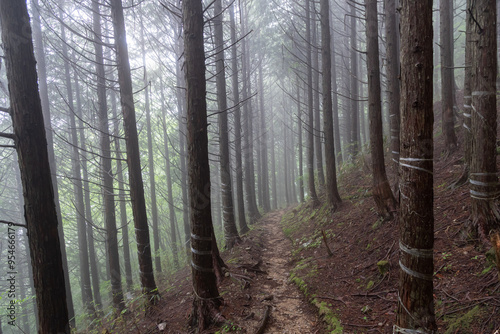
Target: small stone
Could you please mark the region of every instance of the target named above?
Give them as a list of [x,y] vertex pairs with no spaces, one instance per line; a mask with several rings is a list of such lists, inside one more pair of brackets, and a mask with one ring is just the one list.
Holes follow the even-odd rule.
[[160,331],[164,331],[166,329],[167,325],[164,321],[163,323],[158,324],[157,326],[159,330]]

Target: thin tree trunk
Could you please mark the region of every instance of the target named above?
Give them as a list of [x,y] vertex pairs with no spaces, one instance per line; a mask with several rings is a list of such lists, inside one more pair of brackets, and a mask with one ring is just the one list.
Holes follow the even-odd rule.
[[243,234],[249,231],[246,221],[243,188],[242,150],[241,143],[241,114],[239,88],[239,79],[236,37],[236,27],[234,15],[234,8],[235,4],[234,3],[229,7],[231,31],[231,41],[232,45],[231,49],[232,67],[232,85],[234,102],[234,128],[235,136],[234,134],[235,150],[235,163],[236,195],[237,209],[240,233]]
[[373,195],[379,215],[385,219],[391,219],[396,208],[396,201],[394,197],[387,178],[384,161],[381,95],[379,57],[378,34],[377,7],[376,0],[366,0],[366,25],[367,47],[367,57],[369,113],[370,121],[370,143],[372,159],[373,185]]
[[[15,142],[23,188],[25,214],[30,250],[39,319],[39,333],[70,333],[62,254],[58,229],[58,220],[55,203],[43,116],[37,81],[36,64],[33,49],[31,30],[26,2],[22,1],[0,1],[0,20],[2,24],[2,38],[9,90],[12,122],[14,133],[13,138]],[[9,235],[15,234],[15,229],[9,227]]]
[[351,132],[350,139],[350,150],[351,159],[354,159],[357,155],[359,151],[359,144],[358,140],[359,134],[359,106],[358,102],[359,98],[358,69],[357,41],[356,28],[356,12],[355,5],[351,3],[351,8],[350,13],[351,17],[350,28],[350,73],[350,94],[351,98],[350,123],[350,128]]
[[454,81],[452,75],[453,75],[452,46],[451,34],[450,30],[454,28],[451,25],[451,13],[450,8],[452,0],[440,0],[440,38],[441,70],[441,90],[442,129],[444,136],[445,149],[448,153],[454,151],[457,145],[457,140],[454,129],[453,94],[454,87],[453,85]]
[[109,124],[107,103],[106,100],[106,81],[104,67],[102,41],[100,5],[98,0],[93,0],[92,4],[93,8],[93,16],[94,44],[96,60],[96,66],[99,126],[100,135],[102,180],[102,188],[105,218],[106,236],[106,249],[110,278],[113,307],[120,311],[125,307],[122,289],[118,247],[118,233],[116,225],[115,206],[112,171],[110,139],[108,124]]
[[435,319],[433,295],[433,253],[434,235],[433,196],[433,142],[432,138],[433,124],[433,78],[432,1],[401,0],[401,83],[400,180],[400,263],[399,294],[395,330],[411,332],[419,330],[423,333],[435,333],[437,329]]
[[[387,92],[388,107],[390,118],[390,138],[391,154],[394,168],[397,172],[399,166],[400,126],[400,93],[399,70],[399,54],[397,28],[399,26],[398,17],[396,10],[396,2],[399,0],[389,0],[385,2],[385,23],[387,44],[386,51]],[[398,174],[396,173],[396,188],[398,188]]]
[[300,90],[299,79],[297,78],[296,84],[297,114],[297,122],[298,144],[298,172],[299,194],[299,200],[302,204],[304,201],[304,185],[303,164],[303,151],[302,126],[303,128],[302,121],[302,115],[300,95]]
[[70,327],[75,328],[75,314],[69,277],[67,257],[64,234],[59,197],[59,189],[57,181],[57,169],[54,151],[54,145],[51,121],[51,115],[48,91],[46,67],[44,44],[42,34],[38,0],[32,0],[33,12],[33,35],[35,43],[35,55],[38,66],[39,84],[39,91],[43,114],[43,118],[48,146],[49,162],[52,179],[52,184],[54,192],[54,201],[56,206],[58,235],[59,235],[63,265],[66,294],[68,311],[68,315],[70,320]]
[[[313,102],[312,63],[312,48],[310,43],[307,43],[306,51],[307,65],[307,79],[308,111],[307,134],[307,160],[308,180],[309,196],[314,206],[319,205],[319,200],[316,192],[314,170],[314,130],[313,121],[314,117]],[[306,40],[309,40],[311,33],[311,21],[310,6],[311,8],[310,0],[306,0]]]
[[[276,169],[276,163],[275,146],[271,144],[271,188],[273,196],[272,197],[272,205],[274,209],[278,209],[278,197],[277,190]],[[271,133],[271,142],[275,142],[274,123],[272,120],[270,129]],[[273,115],[272,105],[271,104],[270,114]]]
[[229,131],[228,126],[226,82],[225,75],[224,42],[222,20],[223,19],[222,4],[222,0],[215,0],[214,5],[214,28],[216,57],[216,77],[217,99],[219,112],[218,116],[219,132],[219,149],[221,189],[221,194],[223,214],[223,224],[226,247],[231,250],[235,244],[240,240],[236,226],[234,214],[233,197],[230,162],[229,139]]
[[160,230],[158,226],[158,208],[156,194],[156,188],[154,164],[153,149],[153,144],[151,122],[150,99],[150,95],[149,91],[150,87],[146,63],[145,47],[144,28],[143,18],[141,14],[140,18],[141,30],[140,29],[142,58],[144,70],[144,84],[145,88],[144,92],[145,98],[146,127],[147,131],[148,155],[148,166],[151,197],[150,196],[151,204],[151,213],[152,223],[154,255],[155,268],[157,273],[162,273],[160,250]]
[[312,19],[312,33],[313,55],[313,86],[314,84],[313,92],[314,98],[313,102],[314,116],[314,134],[315,146],[316,166],[316,170],[318,174],[318,183],[321,190],[325,185],[325,179],[323,167],[323,158],[321,124],[320,99],[320,82],[319,75],[320,77],[318,42],[318,29],[315,18],[316,14],[315,5],[313,1],[313,13],[314,17]]
[[266,119],[266,115],[264,105],[264,97],[263,70],[263,66],[262,64],[264,59],[262,56],[259,65],[259,80],[260,102],[260,140],[261,163],[261,169],[262,179],[261,186],[263,209],[265,213],[271,211],[270,205],[269,192],[268,158],[267,146]]
[[191,237],[191,246],[192,258],[191,262],[193,287],[195,295],[191,317],[191,324],[197,326],[200,332],[207,328],[213,321],[222,318],[219,312],[221,301],[216,282],[213,263],[214,241],[210,199],[210,175],[208,154],[207,118],[206,103],[205,58],[203,28],[203,13],[201,0],[184,0],[182,4],[183,14],[185,49],[185,73],[187,93],[187,134],[189,174]]
[[334,137],[335,153],[337,165],[341,165],[343,163],[342,154],[340,132],[339,109],[338,89],[337,80],[337,68],[335,56],[335,46],[334,31],[335,30],[331,29],[331,52],[330,50],[331,58],[331,78],[332,94],[333,102],[332,100],[333,116]]
[[326,190],[328,203],[334,211],[341,201],[337,186],[337,182],[335,156],[334,131],[333,124],[333,111],[331,89],[332,91],[331,78],[331,48],[330,44],[331,40],[330,31],[330,11],[329,0],[321,0],[320,3],[321,8],[320,12],[321,16],[321,37],[322,59],[322,80],[323,102],[323,117],[324,125],[323,125],[325,140],[325,154],[326,176]]
[[161,104],[162,108],[163,122],[162,127],[164,140],[165,162],[165,167],[167,182],[167,196],[169,212],[170,227],[171,231],[170,230],[174,266],[177,270],[179,267],[179,263],[177,247],[176,226],[176,221],[175,210],[173,200],[172,182],[171,169],[171,165],[169,145],[169,139],[166,126],[167,126],[167,110],[164,104],[165,98],[164,99],[163,82],[161,77],[160,79]]
[[126,38],[122,3],[121,0],[110,0],[111,9],[114,31],[116,54],[118,66],[118,81],[120,88],[120,98],[124,121],[125,136],[126,140],[127,159],[129,174],[129,184],[136,235],[141,284],[143,293],[147,295],[150,304],[155,304],[159,296],[154,277],[149,232],[141,168],[137,129],[130,68]]

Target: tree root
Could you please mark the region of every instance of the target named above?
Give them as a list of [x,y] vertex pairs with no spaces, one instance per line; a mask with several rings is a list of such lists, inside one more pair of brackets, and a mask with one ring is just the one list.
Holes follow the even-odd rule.
[[270,313],[272,307],[269,305],[268,304],[262,320],[261,321],[258,330],[254,333],[256,334],[260,334],[264,333],[266,327],[269,319]]
[[491,232],[490,237],[491,242],[495,251],[495,260],[497,268],[499,282],[500,280],[500,232],[497,230]]
[[193,308],[189,320],[189,325],[192,327],[197,327],[198,334],[202,332],[208,328],[213,324],[220,324],[226,321],[225,317],[221,314],[219,308],[222,302],[222,298],[208,299],[202,299],[195,297],[193,301]]

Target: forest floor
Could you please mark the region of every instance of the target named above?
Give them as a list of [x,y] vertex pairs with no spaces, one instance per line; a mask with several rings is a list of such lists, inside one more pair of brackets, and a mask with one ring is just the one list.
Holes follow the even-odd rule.
[[[398,218],[384,223],[377,216],[371,190],[370,157],[363,156],[339,173],[339,189],[343,202],[335,213],[325,205],[314,207],[308,202],[269,213],[261,219],[233,250],[223,252],[222,256],[229,268],[219,290],[224,302],[221,311],[228,322],[205,333],[256,333],[269,305],[270,315],[264,333],[392,333],[396,316],[398,279],[399,273]],[[460,176],[463,168],[461,134],[459,149],[451,155],[442,154],[440,129],[436,126],[435,162],[434,166],[435,186],[434,215],[435,219],[434,278],[435,311],[439,333],[500,334],[500,285],[497,270],[480,244],[464,241],[461,228],[468,223],[470,212],[469,189],[467,184],[457,188],[450,187]],[[189,268],[185,267],[163,282],[162,300],[157,308],[146,318],[138,315],[113,329],[107,333],[192,333],[187,324],[193,298]],[[165,324],[165,330],[159,330],[159,324]],[[388,174],[393,175],[393,170],[389,166]],[[328,247],[334,254],[328,254]]]

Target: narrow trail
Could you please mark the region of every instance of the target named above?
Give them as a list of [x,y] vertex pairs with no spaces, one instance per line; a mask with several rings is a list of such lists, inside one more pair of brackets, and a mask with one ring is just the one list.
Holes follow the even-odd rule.
[[280,227],[280,220],[285,211],[281,210],[268,214],[265,218],[261,226],[265,232],[263,235],[264,249],[262,251],[263,266],[267,273],[267,281],[262,286],[262,292],[268,297],[272,296],[272,299],[268,302],[272,307],[270,320],[266,328],[265,333],[283,333],[292,334],[313,333],[318,332],[317,327],[317,323],[318,319],[315,315],[313,307],[307,302],[302,294],[294,284],[288,281],[291,266],[287,260],[290,256],[291,246],[290,240],[286,238]]

